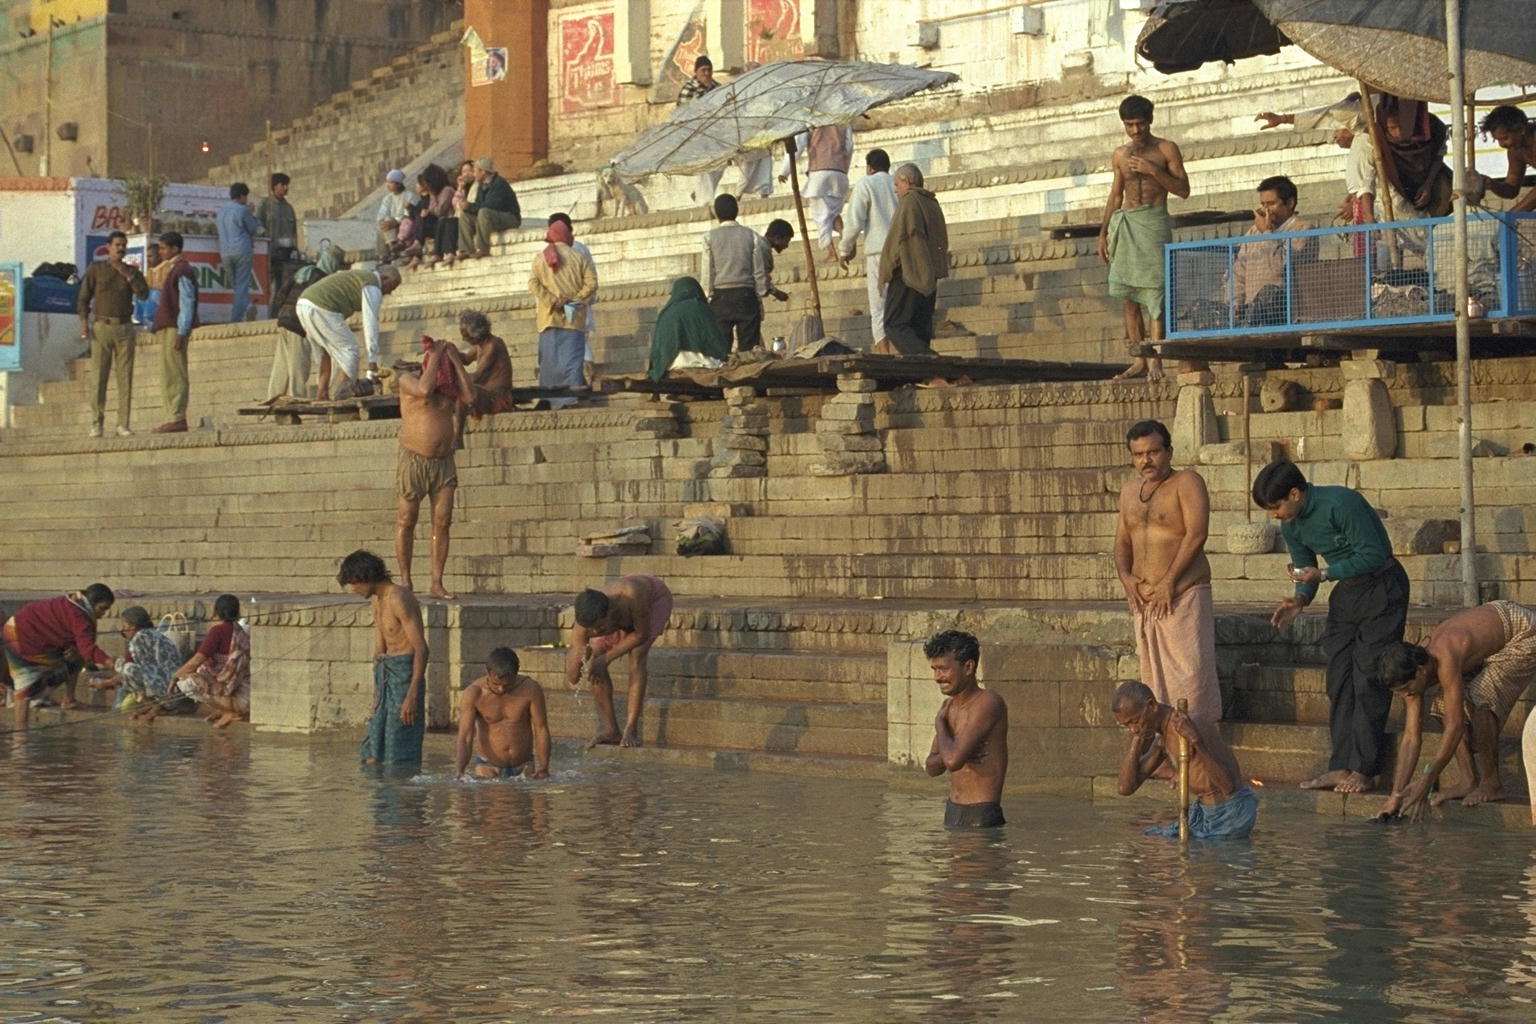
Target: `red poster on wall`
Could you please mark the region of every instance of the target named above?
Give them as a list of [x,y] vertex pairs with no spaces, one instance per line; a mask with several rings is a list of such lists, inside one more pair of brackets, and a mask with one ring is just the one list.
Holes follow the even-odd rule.
[[749,65],[765,64],[775,60],[801,58],[804,54],[800,23],[800,0],[750,0],[747,12],[746,45],[746,59]]
[[560,22],[561,62],[561,105],[564,112],[575,112],[614,105],[617,101],[614,59],[614,16],[612,11],[564,17]]

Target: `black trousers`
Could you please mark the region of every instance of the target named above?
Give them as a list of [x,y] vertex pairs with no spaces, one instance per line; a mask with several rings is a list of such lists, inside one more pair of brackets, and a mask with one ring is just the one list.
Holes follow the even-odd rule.
[[933,321],[937,293],[925,295],[905,286],[897,269],[893,274],[887,289],[884,316],[886,339],[902,355],[932,354],[930,343],[933,337]]
[[737,350],[742,351],[761,345],[761,324],[763,315],[761,300],[751,287],[717,289],[709,301],[709,307],[727,340],[731,340],[734,328]]
[[1377,659],[1386,648],[1403,640],[1409,596],[1409,581],[1403,567],[1395,561],[1375,576],[1338,582],[1332,591],[1322,647],[1327,658],[1326,683],[1330,706],[1331,770],[1353,770],[1367,776],[1380,775],[1386,745],[1386,725],[1392,697],[1391,690],[1374,679]]

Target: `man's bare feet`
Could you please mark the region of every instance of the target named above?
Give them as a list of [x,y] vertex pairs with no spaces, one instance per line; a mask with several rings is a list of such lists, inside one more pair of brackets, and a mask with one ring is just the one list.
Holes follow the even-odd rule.
[[898,354],[894,348],[887,339],[881,339],[873,345],[870,351],[874,354],[889,355],[894,355]]
[[1351,771],[1344,773],[1344,778],[1335,785],[1334,792],[1345,794],[1359,794],[1371,791],[1374,786],[1374,780],[1358,772]]
[[620,745],[620,737],[616,730],[597,734],[586,744],[584,749],[590,750],[598,746],[607,745],[611,745],[615,746]]
[[1159,381],[1165,378],[1160,359],[1156,358],[1150,358],[1138,355],[1134,357],[1130,366],[1120,373],[1114,376],[1111,380],[1127,380],[1145,376],[1148,381]]
[[619,743],[620,747],[631,748],[638,748],[643,746],[643,740],[637,733],[631,730],[626,730]]
[[215,712],[204,717],[203,720],[205,723],[212,724],[222,717],[222,713],[218,712]]
[[211,723],[213,728],[218,729],[224,729],[234,722],[240,720],[240,716],[232,712],[229,712],[222,715],[215,721]]
[[447,591],[442,584],[434,584],[429,588],[428,595],[434,598],[446,600],[451,600],[455,599],[455,595]]
[[1313,779],[1302,782],[1300,788],[1306,790],[1334,790],[1350,773],[1346,770],[1330,770]]
[[1506,797],[1501,784],[1497,779],[1490,784],[1486,783],[1480,784],[1462,798],[1463,805],[1468,807],[1475,806],[1485,803],[1502,802]]

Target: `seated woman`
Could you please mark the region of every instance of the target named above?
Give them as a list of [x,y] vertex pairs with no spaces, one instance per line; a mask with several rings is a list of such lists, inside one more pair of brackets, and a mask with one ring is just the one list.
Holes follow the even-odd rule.
[[223,594],[215,601],[214,610],[219,620],[208,632],[198,650],[176,673],[179,689],[183,694],[212,709],[206,720],[216,728],[224,728],[236,720],[248,720],[250,707],[250,640],[248,631],[239,624],[240,604],[235,595]]
[[[426,265],[434,265],[444,252],[441,235],[443,219],[453,214],[454,186],[443,167],[429,163],[417,177],[416,188],[418,195],[416,241],[405,253],[412,258],[406,268],[413,269],[421,265],[423,254],[430,250],[431,254]],[[452,244],[457,245],[456,230]]]
[[114,710],[125,711],[136,710],[136,717],[149,717],[148,710],[165,711],[175,699],[168,699],[169,686],[181,658],[175,642],[155,628],[147,610],[139,606],[130,606],[122,612],[120,632],[126,643],[127,650],[124,658],[117,659],[113,673],[96,679],[90,683],[92,689],[100,691],[118,689],[119,693],[113,705]]
[[671,297],[659,313],[653,332],[648,371],[651,380],[659,382],[675,364],[694,366],[719,366],[730,357],[730,343],[712,312],[699,282],[690,276],[673,281]]

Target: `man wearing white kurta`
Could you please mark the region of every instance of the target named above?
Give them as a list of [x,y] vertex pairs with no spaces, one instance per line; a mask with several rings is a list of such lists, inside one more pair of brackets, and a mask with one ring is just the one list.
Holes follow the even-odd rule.
[[845,266],[854,256],[859,234],[865,234],[865,258],[869,309],[873,346],[885,345],[884,311],[885,294],[879,283],[879,270],[882,251],[897,201],[888,154],[882,149],[873,149],[866,155],[866,175],[853,186],[847,203],[839,256]]
[[[818,245],[825,253],[825,262],[837,262],[838,258],[833,243],[835,227],[849,191],[848,171],[851,165],[853,144],[851,127],[843,126],[820,126],[795,137],[796,150],[806,155],[808,171],[801,195],[810,200],[812,217],[816,220]],[[791,158],[787,152],[780,173],[780,182],[788,180]]]

